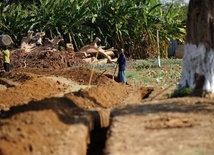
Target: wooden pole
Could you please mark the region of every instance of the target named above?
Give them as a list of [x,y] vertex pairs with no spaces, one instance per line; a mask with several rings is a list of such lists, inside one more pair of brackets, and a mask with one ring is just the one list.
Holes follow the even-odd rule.
[[112,79],[114,80],[115,74],[117,70],[118,66],[118,64],[116,64],[115,68]]
[[[93,66],[90,77],[89,82],[89,87],[91,84],[92,79],[95,66],[95,62],[93,65]],[[96,54],[96,59],[98,56],[99,50]]]

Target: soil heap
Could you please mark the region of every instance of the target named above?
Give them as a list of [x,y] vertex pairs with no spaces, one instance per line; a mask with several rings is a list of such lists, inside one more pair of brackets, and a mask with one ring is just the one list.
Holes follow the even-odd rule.
[[11,67],[14,68],[24,67],[24,68],[28,67],[29,68],[52,68],[57,69],[75,66],[82,64],[82,65],[86,64],[83,60],[77,57],[74,57],[74,55],[66,51],[51,50],[45,49],[43,50],[38,50],[31,52],[25,52],[22,50],[16,50],[11,52]]

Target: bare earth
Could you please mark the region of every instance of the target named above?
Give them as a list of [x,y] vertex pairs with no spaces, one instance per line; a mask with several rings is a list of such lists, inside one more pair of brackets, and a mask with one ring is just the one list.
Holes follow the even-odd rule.
[[[100,73],[94,72],[90,86],[89,81],[92,70],[84,68],[64,68],[59,69],[43,68],[26,68],[17,68],[8,73],[1,72],[0,81],[0,155],[61,155],[94,155],[98,154],[119,155],[214,155],[214,100],[196,97],[170,98],[165,98],[159,88],[150,88],[139,86],[125,85],[118,83],[111,78]],[[94,132],[103,129],[107,132],[93,137]],[[94,138],[101,138],[98,144],[94,144]],[[91,146],[92,142],[95,147]]]

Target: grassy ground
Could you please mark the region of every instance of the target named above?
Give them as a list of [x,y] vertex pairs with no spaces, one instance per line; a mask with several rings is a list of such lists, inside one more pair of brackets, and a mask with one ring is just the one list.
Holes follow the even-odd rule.
[[[127,82],[132,85],[146,86],[157,87],[161,87],[165,88],[173,85],[177,85],[179,81],[181,75],[182,65],[182,59],[161,59],[161,67],[158,67],[156,59],[150,59],[146,60],[142,60],[128,61],[127,63],[127,67],[126,72]],[[99,72],[103,72],[104,71],[109,74],[113,74],[115,69],[116,64],[107,64],[109,65],[97,66],[96,65],[95,70]],[[117,70],[115,74],[116,76],[117,74]]]

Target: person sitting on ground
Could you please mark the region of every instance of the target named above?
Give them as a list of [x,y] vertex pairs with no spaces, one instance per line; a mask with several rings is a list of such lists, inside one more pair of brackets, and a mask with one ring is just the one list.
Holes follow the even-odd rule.
[[119,57],[117,61],[117,62],[119,66],[118,74],[117,79],[118,82],[123,82],[121,83],[126,84],[126,72],[125,74],[126,66],[126,57],[124,53],[124,49],[121,49],[121,52]]
[[4,64],[3,65],[4,69],[6,72],[10,72],[10,52],[5,45],[4,47],[3,45],[2,50]]

